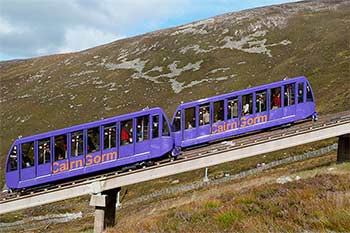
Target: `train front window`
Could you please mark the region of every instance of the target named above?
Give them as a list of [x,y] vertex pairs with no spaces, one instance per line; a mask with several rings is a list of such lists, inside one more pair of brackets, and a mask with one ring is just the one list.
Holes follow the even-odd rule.
[[271,89],[270,101],[271,105],[271,109],[273,110],[281,107],[281,89],[282,88],[279,87]]
[[71,155],[72,157],[76,157],[84,154],[83,149],[84,142],[83,141],[83,131],[81,130],[79,131],[73,132],[71,135]]
[[313,102],[313,98],[311,90],[311,86],[310,88],[309,84],[307,84],[306,87],[307,102]]
[[181,110],[177,111],[177,112],[174,119],[173,128],[174,132],[176,132],[180,130],[181,128]]
[[136,121],[137,121],[136,138],[137,142],[141,142],[149,139],[149,115],[145,116],[138,117]]
[[293,84],[288,84],[284,86],[284,105],[285,107],[289,106],[294,105],[295,101],[295,83],[291,83]]
[[100,149],[100,128],[98,127],[94,127],[96,128],[92,128],[88,129],[87,138],[87,143],[88,153],[95,152],[99,151]]
[[298,103],[302,103],[304,102],[303,99],[304,87],[304,83],[299,83],[298,86]]
[[67,158],[67,137],[64,133],[63,135],[55,136],[54,139],[55,144],[54,151],[54,155],[55,161],[62,160]]
[[121,125],[120,123],[121,128],[120,137],[120,144],[122,145],[126,145],[132,143],[133,143],[133,121],[132,119],[128,119],[130,120],[121,121]]
[[38,161],[39,165],[42,164],[50,163],[51,157],[51,153],[50,144],[51,146],[50,138],[46,138],[38,141]]
[[230,99],[228,100],[227,109],[227,116],[228,120],[233,119],[238,117],[238,98],[232,98],[234,99]]
[[17,146],[14,146],[10,154],[10,156],[8,162],[8,171],[13,171],[17,170],[17,159],[18,161],[17,152]]
[[116,146],[116,124],[112,123],[114,124],[109,124],[104,126],[104,147],[105,151],[107,149],[115,148]]
[[265,90],[261,91],[256,92],[256,113],[258,113],[263,112],[267,110],[267,91]]
[[170,136],[170,133],[169,126],[164,115],[163,115],[162,119],[163,119],[162,136]]
[[152,138],[158,138],[159,136],[159,115],[153,115],[152,118]]
[[34,142],[27,142],[29,143],[24,143],[21,145],[22,157],[22,168],[28,168],[34,166]]
[[253,114],[253,94],[249,94],[247,95],[243,95],[242,98],[242,115],[246,116],[247,115]]
[[193,107],[185,109],[185,123],[186,121],[185,129],[191,129],[196,127],[195,109],[195,108],[196,107]]
[[200,126],[207,125],[210,123],[210,105],[208,104],[203,104],[205,105],[200,105],[199,108],[199,124]]
[[214,122],[223,121],[224,121],[224,101],[222,100],[223,101],[218,101],[214,103]]

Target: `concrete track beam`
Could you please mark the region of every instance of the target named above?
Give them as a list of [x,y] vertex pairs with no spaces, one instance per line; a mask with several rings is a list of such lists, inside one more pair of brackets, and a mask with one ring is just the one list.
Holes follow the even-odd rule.
[[346,162],[350,162],[350,134],[346,134],[346,135],[339,136],[338,143],[337,160],[338,163]]
[[94,221],[94,232],[97,233],[102,233],[104,229],[108,228],[106,227],[111,227],[115,225],[116,209],[116,201],[117,195],[121,188],[119,187],[120,188],[116,188],[109,190],[103,191],[102,193],[94,194],[91,195],[90,204],[90,206],[95,206]]

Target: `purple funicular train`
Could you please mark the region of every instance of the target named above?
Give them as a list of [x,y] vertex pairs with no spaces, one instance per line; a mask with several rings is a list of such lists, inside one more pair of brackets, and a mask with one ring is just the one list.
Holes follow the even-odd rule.
[[315,110],[314,97],[310,84],[305,77],[298,77],[282,81],[182,104],[178,106],[172,120],[171,128],[169,121],[161,108],[153,108],[106,119],[18,139],[14,142],[7,157],[5,173],[7,187],[13,190],[54,183],[60,181],[90,174],[101,171],[160,158],[169,155],[175,156],[179,155],[182,148],[186,148],[250,132],[283,125],[308,118],[316,118],[317,114]]

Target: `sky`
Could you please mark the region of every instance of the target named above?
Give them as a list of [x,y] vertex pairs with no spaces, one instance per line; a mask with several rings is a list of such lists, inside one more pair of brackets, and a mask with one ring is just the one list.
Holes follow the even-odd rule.
[[0,61],[41,56],[45,55],[78,51],[104,44],[117,40],[157,30],[181,25],[195,21],[212,17],[220,14],[263,6],[298,1],[296,0],[0,0]]

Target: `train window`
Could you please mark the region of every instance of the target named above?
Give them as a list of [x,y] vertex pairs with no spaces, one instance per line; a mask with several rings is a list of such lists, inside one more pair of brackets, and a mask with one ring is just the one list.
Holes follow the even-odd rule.
[[34,166],[34,142],[27,142],[29,143],[24,143],[21,145],[22,157],[22,168],[26,168]]
[[295,101],[295,83],[291,83],[293,84],[288,84],[284,86],[284,104],[285,108],[287,106],[294,105]]
[[8,166],[8,171],[13,171],[17,170],[17,159],[18,161],[17,152],[17,146],[14,146],[11,152],[8,163],[9,163]]
[[152,118],[152,138],[158,138],[159,136],[159,115],[153,115]]
[[306,86],[306,87],[307,102],[313,102],[313,98],[310,86],[309,85],[308,83]]
[[55,136],[54,138],[55,146],[54,151],[54,155],[55,161],[60,160],[66,159],[67,157],[67,137],[64,133],[63,135]]
[[141,142],[149,139],[149,115],[145,116],[142,116],[137,118],[137,122],[136,137],[137,142]]
[[237,98],[230,99],[228,100],[227,111],[227,119],[230,120],[228,119],[233,119],[238,117],[238,98],[236,97]]
[[299,83],[298,86],[298,103],[302,103],[304,102],[303,99],[304,87],[304,83]]
[[256,92],[256,113],[258,113],[263,112],[267,110],[267,91],[265,90],[261,91]]
[[51,153],[50,144],[51,146],[50,138],[46,138],[38,141],[38,162],[39,164],[43,164],[50,163],[51,157]]
[[253,94],[249,94],[247,95],[243,95],[242,98],[242,115],[246,116],[247,115],[253,114]]
[[170,131],[165,117],[163,115],[163,123],[162,132],[162,136],[170,136]]
[[173,125],[173,131],[176,132],[180,130],[181,128],[181,110],[178,110],[180,111],[176,111],[178,112],[176,113]]
[[186,124],[185,125],[185,129],[189,129],[197,127],[196,126],[196,122],[195,111],[195,107],[193,107],[185,109],[185,120]]
[[224,121],[224,101],[222,100],[223,101],[218,101],[214,103],[214,122],[223,121]]
[[200,105],[199,108],[199,125],[201,126],[206,125],[210,123],[210,105],[208,104],[203,104],[205,105]]
[[95,152],[100,150],[100,127],[96,127],[88,129],[87,136],[87,147],[88,153]]
[[126,145],[132,143],[133,143],[133,121],[132,119],[128,119],[130,120],[121,121],[120,127],[121,126],[120,140],[120,144],[122,145]]
[[271,89],[270,100],[271,105],[271,109],[276,109],[281,107],[281,89],[282,88],[279,87]]
[[112,124],[104,125],[104,147],[105,151],[107,149],[115,148],[116,146],[116,124],[114,123]]
[[71,133],[71,156],[74,157],[79,156],[84,154],[83,149],[84,142],[83,137],[83,130],[79,130],[81,131],[78,131]]

